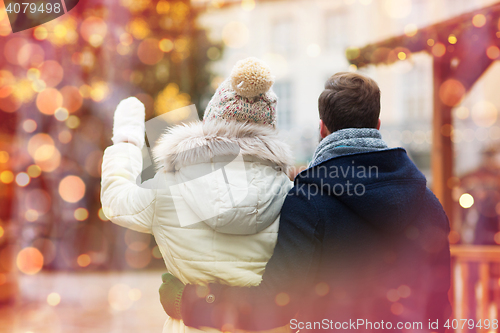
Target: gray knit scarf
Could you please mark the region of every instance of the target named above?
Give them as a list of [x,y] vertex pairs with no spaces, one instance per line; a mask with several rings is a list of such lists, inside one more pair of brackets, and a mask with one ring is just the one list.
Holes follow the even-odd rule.
[[342,155],[381,150],[388,149],[387,144],[383,141],[380,133],[377,129],[371,128],[348,128],[336,131],[324,138],[317,147],[309,167],[315,166],[316,165],[331,158]]

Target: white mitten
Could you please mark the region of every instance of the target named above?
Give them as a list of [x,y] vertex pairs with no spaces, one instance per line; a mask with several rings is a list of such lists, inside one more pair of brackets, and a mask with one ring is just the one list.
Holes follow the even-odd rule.
[[114,115],[113,132],[112,142],[115,144],[122,142],[129,142],[134,144],[141,149],[144,145],[145,141],[145,108],[142,102],[140,102],[136,97],[130,97],[123,100],[118,104]]

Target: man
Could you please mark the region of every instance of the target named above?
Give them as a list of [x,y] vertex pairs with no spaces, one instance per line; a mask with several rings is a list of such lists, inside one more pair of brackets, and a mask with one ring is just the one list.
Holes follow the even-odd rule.
[[443,326],[451,311],[447,294],[450,286],[449,222],[438,200],[426,186],[426,179],[401,148],[389,149],[380,136],[380,89],[372,79],[353,73],[337,73],[326,82],[325,89],[319,98],[320,134],[323,139],[316,150],[311,165],[294,179],[294,186],[283,204],[277,243],[273,255],[267,265],[260,285],[255,287],[231,287],[215,284],[203,287],[191,285],[185,286],[169,274],[164,274],[160,291],[161,301],[170,316],[183,318],[186,325],[199,328],[211,327],[227,331],[238,329],[252,331],[264,330],[289,324],[293,332],[320,332],[338,330],[374,331],[389,330],[393,332],[408,330],[445,332]]

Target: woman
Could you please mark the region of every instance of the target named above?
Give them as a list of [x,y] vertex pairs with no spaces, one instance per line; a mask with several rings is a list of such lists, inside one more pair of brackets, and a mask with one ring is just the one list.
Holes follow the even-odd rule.
[[[108,218],[115,223],[134,230],[153,234],[164,259],[168,271],[184,283],[199,284],[216,282],[236,286],[250,286],[259,284],[266,264],[272,254],[276,242],[281,206],[292,184],[286,174],[292,156],[287,145],[278,139],[275,127],[277,98],[271,89],[274,80],[267,66],[257,59],[249,58],[237,63],[231,75],[217,90],[206,109],[203,122],[173,127],[162,136],[154,149],[155,159],[161,166],[153,181],[155,190],[137,186],[134,182],[142,170],[142,148],[144,144],[144,106],[135,98],[126,99],[118,105],[114,118],[113,145],[107,148],[103,158],[101,199],[104,211]],[[168,318],[162,331],[166,333],[192,333],[201,331],[185,326],[180,319]],[[281,327],[271,332],[288,332],[288,327]]]

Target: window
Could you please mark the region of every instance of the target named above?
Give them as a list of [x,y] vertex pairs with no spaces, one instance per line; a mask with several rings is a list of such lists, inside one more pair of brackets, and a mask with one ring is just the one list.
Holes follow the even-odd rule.
[[292,90],[291,83],[287,81],[282,82],[276,82],[273,87],[274,91],[278,97],[277,112],[277,116],[278,128],[282,130],[287,130],[291,128],[292,124],[292,113],[293,107],[292,94]]

